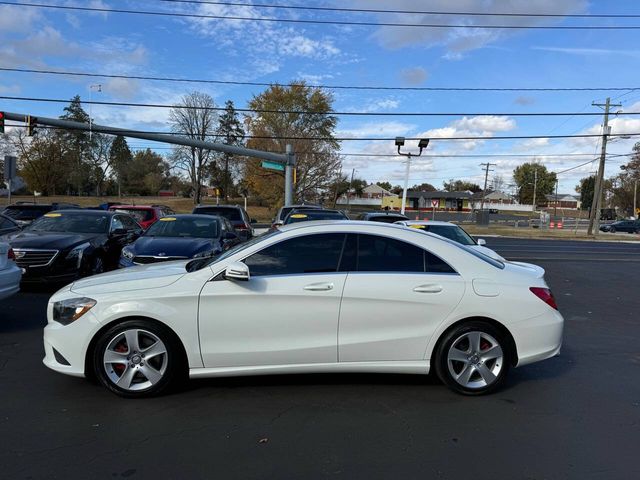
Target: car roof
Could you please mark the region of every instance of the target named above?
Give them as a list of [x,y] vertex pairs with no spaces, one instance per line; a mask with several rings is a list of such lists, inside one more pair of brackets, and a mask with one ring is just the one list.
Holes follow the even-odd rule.
[[56,213],[75,214],[96,215],[94,216],[102,215],[113,216],[119,213],[105,210],[97,210],[75,209],[58,209],[48,213]]
[[368,212],[363,215],[366,217],[383,216],[396,217],[407,218],[406,215],[400,213],[390,212]]
[[176,218],[193,219],[195,220],[204,218],[221,220],[222,217],[215,215],[190,214],[189,214],[172,214],[170,215],[162,218]]
[[459,226],[453,223],[444,221],[440,221],[420,220],[407,220],[402,223],[404,223],[408,225],[425,225],[446,226],[454,227]]
[[121,204],[117,205],[113,205],[109,207],[109,210],[126,209],[130,209],[149,210],[153,209],[158,208],[157,206],[145,205],[130,205]]
[[242,209],[244,208],[239,205],[197,205],[197,206],[193,208],[197,209],[199,208],[216,209],[220,209],[218,208],[227,209]]
[[294,213],[306,212],[313,213],[327,212],[330,213],[345,213],[340,210],[334,209],[329,209],[309,208],[306,207],[302,208],[295,208],[288,214],[290,215]]

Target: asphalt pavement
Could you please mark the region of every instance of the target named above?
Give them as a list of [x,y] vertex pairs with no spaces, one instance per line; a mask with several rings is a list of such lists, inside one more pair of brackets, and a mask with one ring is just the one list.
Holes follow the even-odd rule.
[[0,430],[5,447],[0,452],[0,478],[21,478],[208,478],[295,478],[492,479],[638,479],[637,459],[640,442],[640,296],[640,245],[605,243],[488,238],[488,244],[509,259],[534,262],[543,266],[566,321],[565,341],[561,356],[512,371],[506,387],[496,394],[477,398],[457,396],[431,377],[398,375],[301,375],[193,380],[184,392],[146,400],[124,400],[87,381],[59,375],[43,367],[42,328],[45,324],[45,306],[50,292],[26,291],[0,303]]

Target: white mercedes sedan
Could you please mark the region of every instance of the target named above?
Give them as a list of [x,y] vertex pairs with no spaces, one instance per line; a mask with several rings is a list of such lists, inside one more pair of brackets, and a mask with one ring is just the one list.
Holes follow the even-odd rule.
[[48,304],[48,324],[44,330],[45,364],[59,373],[96,378],[109,390],[124,397],[142,397],[161,393],[184,378],[269,374],[331,372],[382,372],[426,374],[432,371],[454,391],[471,395],[493,392],[504,382],[509,369],[558,355],[562,343],[563,321],[540,267],[499,261],[447,239],[420,230],[371,222],[337,221],[292,224],[249,241],[214,258],[156,264],[107,273],[80,280],[55,293]]

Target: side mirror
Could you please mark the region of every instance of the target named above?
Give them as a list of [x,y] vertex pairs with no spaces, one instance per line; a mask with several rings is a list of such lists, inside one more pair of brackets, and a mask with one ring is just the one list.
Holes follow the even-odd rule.
[[480,238],[476,240],[477,244],[480,246],[484,246],[486,245],[486,241],[484,239]]
[[226,231],[223,236],[223,239],[226,240],[234,240],[238,238],[238,235],[235,233],[230,231]]
[[251,218],[250,223],[252,224],[256,224],[257,222],[258,221],[254,218]]
[[249,267],[245,264],[241,262],[235,262],[226,267],[224,274],[224,278],[229,280],[244,281],[248,281],[250,278],[250,274]]
[[122,228],[117,228],[113,230],[112,229],[111,235],[114,236],[122,236],[127,234],[128,233],[126,229]]
[[284,225],[284,222],[280,220],[275,222],[274,221],[273,227],[276,228]]

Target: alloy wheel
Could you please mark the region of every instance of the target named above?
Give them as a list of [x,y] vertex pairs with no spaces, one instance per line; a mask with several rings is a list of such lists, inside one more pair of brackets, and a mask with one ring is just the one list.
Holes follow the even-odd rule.
[[108,379],[116,386],[124,390],[134,392],[148,389],[160,382],[167,371],[168,361],[167,348],[160,338],[147,330],[139,329],[127,329],[117,334],[109,341],[103,355],[103,365]]
[[479,389],[487,387],[496,382],[504,366],[504,354],[503,349],[499,343],[493,336],[481,331],[470,331],[461,335],[453,341],[447,353],[447,367],[452,378],[461,386],[468,389]]

